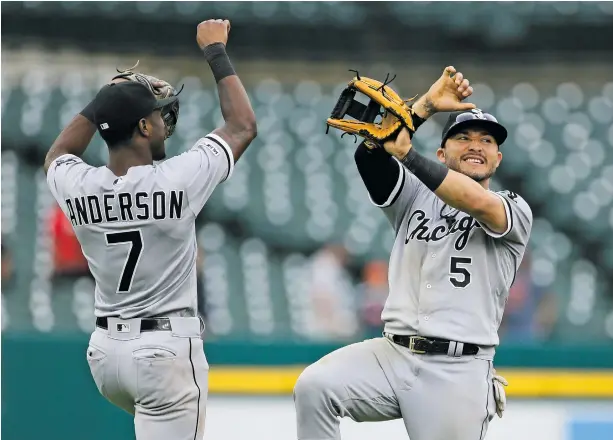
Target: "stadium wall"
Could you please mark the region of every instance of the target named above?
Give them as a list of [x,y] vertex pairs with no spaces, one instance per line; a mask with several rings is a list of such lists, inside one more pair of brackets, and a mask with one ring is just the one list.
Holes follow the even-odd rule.
[[[25,440],[47,438],[67,440],[133,439],[131,417],[108,403],[99,394],[91,378],[85,359],[87,337],[71,335],[11,334],[2,335],[2,438]],[[613,351],[610,347],[548,347],[506,347],[499,350],[496,369],[509,380],[508,394],[510,402],[509,416],[495,420],[487,440],[508,440],[512,433],[522,435],[511,437],[526,440],[610,440],[613,426]],[[291,392],[297,376],[305,365],[337,347],[332,345],[221,343],[211,341],[206,344],[207,355],[211,366],[208,440],[247,438],[240,433],[245,429],[260,429],[262,433],[248,438],[272,440],[294,438]],[[403,424],[390,422],[362,432],[388,432],[403,432]],[[276,428],[266,436],[263,431],[272,425]],[[371,438],[358,433],[351,439]]]

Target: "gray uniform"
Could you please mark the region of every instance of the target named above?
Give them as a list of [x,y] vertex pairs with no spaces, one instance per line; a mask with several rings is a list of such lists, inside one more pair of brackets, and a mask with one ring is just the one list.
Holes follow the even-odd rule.
[[[474,440],[483,438],[495,410],[492,381],[494,351],[499,342],[497,333],[511,286],[527,245],[532,225],[532,213],[526,202],[517,194],[507,191],[494,193],[503,200],[508,222],[508,230],[501,234],[495,233],[468,215],[449,207],[400,164],[401,170],[398,182],[387,202],[380,206],[394,228],[396,235],[389,266],[389,295],[382,314],[385,325],[385,336],[347,346],[328,355],[304,370],[294,389],[299,440],[339,439],[338,417],[349,417],[357,421],[379,421],[403,418],[411,440]],[[447,355],[419,354],[391,341],[392,335],[414,335],[451,340]],[[460,355],[465,343],[478,344],[479,352],[475,355]]]
[[[117,177],[106,167],[91,167],[74,155],[63,155],[52,163],[47,174],[48,184],[55,198],[71,222],[95,280],[95,314],[108,320],[108,329],[96,328],[91,337],[86,357],[100,393],[113,403],[134,415],[137,439],[195,439],[203,436],[208,376],[208,365],[203,350],[200,321],[197,314],[196,260],[197,254],[195,219],[217,185],[231,176],[234,162],[231,150],[222,138],[212,133],[201,139],[188,151],[157,165],[131,167],[125,176]],[[170,328],[166,331],[140,331],[141,318],[170,317]]]

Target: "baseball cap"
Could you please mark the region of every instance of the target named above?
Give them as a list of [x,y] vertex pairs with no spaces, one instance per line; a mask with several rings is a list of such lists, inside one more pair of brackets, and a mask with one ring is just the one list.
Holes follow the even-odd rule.
[[466,128],[473,126],[479,126],[485,128],[495,139],[499,147],[506,139],[508,134],[506,128],[498,122],[494,116],[479,109],[470,109],[472,110],[455,112],[451,113],[444,127],[442,135],[441,145],[443,145],[448,138]]
[[148,88],[140,83],[125,81],[104,86],[95,97],[93,105],[94,122],[102,137],[123,132],[133,128],[139,120],[149,115],[154,111],[162,108],[176,101],[179,97],[175,96],[158,100]]

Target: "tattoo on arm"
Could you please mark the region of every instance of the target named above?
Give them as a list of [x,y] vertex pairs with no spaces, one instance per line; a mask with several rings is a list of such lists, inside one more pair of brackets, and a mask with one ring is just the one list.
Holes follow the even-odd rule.
[[437,112],[436,111],[433,101],[427,96],[425,95],[418,99],[412,107],[415,113],[416,119],[419,125],[420,125]]
[[423,103],[423,108],[427,115],[427,117],[429,117],[436,113],[436,111],[433,102],[428,98],[426,98],[424,104]]

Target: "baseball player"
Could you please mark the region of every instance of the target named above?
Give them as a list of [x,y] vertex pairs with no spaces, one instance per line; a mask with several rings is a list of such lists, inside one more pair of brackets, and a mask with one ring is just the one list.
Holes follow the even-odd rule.
[[[232,176],[233,166],[257,134],[255,116],[246,93],[225,51],[230,25],[228,21],[209,20],[198,24],[196,39],[215,77],[225,124],[202,137],[185,153],[156,164],[165,157],[164,143],[176,122],[167,112],[178,104],[176,95],[159,99],[143,84],[121,78],[102,88],[91,104],[72,120],[55,141],[47,155],[44,166],[51,191],[72,224],[95,280],[95,301],[96,327],[90,338],[87,357],[91,373],[100,393],[112,403],[133,415],[136,438],[151,440],[190,440],[203,438],[208,382],[208,364],[204,353],[197,307],[195,219],[216,187]],[[97,168],[84,163],[81,157],[97,129],[109,148],[108,165]],[[152,81],[153,88],[159,87],[163,81]]]
[[395,230],[396,238],[391,252],[389,272],[389,295],[382,314],[384,336],[346,346],[325,356],[305,369],[297,381],[294,391],[298,439],[303,440],[339,439],[339,417],[349,417],[356,421],[380,421],[403,418],[410,440],[482,440],[495,411],[502,417],[505,401],[502,377],[495,378],[493,359],[499,340],[497,333],[510,287],[527,245],[532,226],[532,213],[524,199],[512,191],[492,192],[489,188],[490,181],[502,159],[500,148],[507,136],[507,131],[494,117],[462,101],[473,93],[468,80],[452,67],[447,67],[442,75],[413,106],[418,124],[439,111],[452,112],[444,128],[436,160],[430,160],[413,149],[409,131],[404,127],[396,138],[378,146],[366,141],[357,148],[355,160],[372,202],[382,210]]

